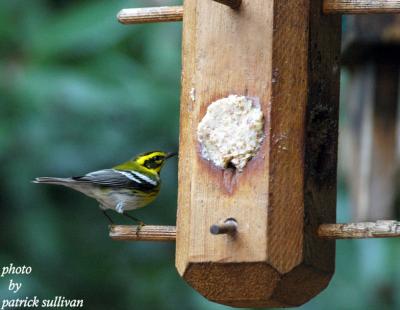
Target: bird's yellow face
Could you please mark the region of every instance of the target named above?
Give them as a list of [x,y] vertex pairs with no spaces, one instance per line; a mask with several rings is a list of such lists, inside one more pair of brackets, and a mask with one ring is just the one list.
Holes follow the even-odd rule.
[[117,166],[113,167],[114,169],[127,170],[142,170],[143,173],[157,174],[159,173],[164,164],[167,159],[177,154],[175,153],[168,153],[161,151],[152,151],[144,153],[138,155],[131,160]]
[[134,162],[143,167],[154,172],[159,173],[164,164],[167,159],[177,154],[175,153],[168,153],[161,151],[151,151],[153,152],[149,152],[141,154],[140,154],[133,159]]

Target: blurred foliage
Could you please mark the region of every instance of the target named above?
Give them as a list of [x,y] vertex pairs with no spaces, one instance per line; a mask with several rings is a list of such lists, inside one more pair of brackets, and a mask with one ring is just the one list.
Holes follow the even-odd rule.
[[[39,0],[31,1],[0,1],[0,91],[1,95],[0,124],[0,202],[1,206],[0,265],[29,265],[34,269],[30,277],[12,277],[23,282],[19,297],[34,296],[49,298],[56,296],[85,299],[85,309],[185,309],[227,309],[227,307],[211,303],[192,290],[176,273],[174,265],[174,246],[170,244],[112,242],[108,236],[108,223],[99,210],[95,201],[71,190],[56,187],[35,185],[29,182],[36,176],[70,176],[114,165],[140,152],[154,149],[177,150],[178,143],[181,31],[181,23],[128,26],[119,25],[114,16],[121,8],[160,5],[160,1],[94,1]],[[400,266],[398,262],[400,248],[396,240],[376,240],[372,241],[338,241],[337,260],[337,271],[328,289],[302,308],[307,309],[367,309],[400,307],[400,301],[396,292],[399,287]],[[170,161],[162,174],[164,180],[161,195],[151,207],[136,211],[135,215],[148,223],[174,225],[176,216],[177,168],[176,161]],[[339,220],[345,220],[346,199],[343,185],[339,197]],[[0,298],[13,297],[7,290],[7,281],[3,277],[0,281]],[[126,223],[125,219],[117,214],[111,214],[117,223]],[[165,0],[164,5],[180,3]]]

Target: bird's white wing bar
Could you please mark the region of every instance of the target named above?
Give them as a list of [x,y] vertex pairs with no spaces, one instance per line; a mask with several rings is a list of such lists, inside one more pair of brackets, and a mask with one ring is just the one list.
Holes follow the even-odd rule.
[[152,179],[145,175],[136,171],[131,171],[132,174],[139,178],[147,183],[149,183],[155,186],[159,185],[157,181]]
[[116,172],[122,174],[128,178],[129,179],[133,181],[138,183],[142,183],[140,179],[133,177],[135,176],[131,173],[124,171],[114,170],[113,168],[114,172]]

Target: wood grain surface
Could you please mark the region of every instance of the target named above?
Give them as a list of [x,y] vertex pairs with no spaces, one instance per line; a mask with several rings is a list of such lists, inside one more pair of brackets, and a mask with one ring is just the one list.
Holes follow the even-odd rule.
[[389,13],[400,13],[400,0],[323,0],[323,10],[325,14],[366,14]]
[[373,238],[381,238],[396,237],[400,237],[400,222],[393,220],[380,220],[382,221],[372,222],[346,223],[344,224],[323,224],[319,226],[317,233],[320,238],[335,239],[350,239]]
[[[179,273],[202,294],[211,300],[234,306],[286,306],[302,304],[322,290],[328,283],[334,269],[334,243],[316,238],[315,231],[321,222],[335,222],[337,127],[340,36],[340,17],[320,15],[322,10],[320,1],[296,0],[282,1],[244,0],[238,11],[211,1],[185,0],[184,5],[183,34],[183,61],[181,107],[176,265]],[[258,97],[265,117],[265,140],[258,154],[251,160],[242,173],[230,169],[220,170],[201,158],[196,135],[197,126],[210,103],[231,94]],[[236,236],[210,234],[210,225],[233,217],[238,223]]]
[[137,241],[170,241],[174,242],[176,238],[176,226],[162,226],[146,225],[140,228],[140,230],[138,226],[116,225],[110,225],[109,236],[114,240]]
[[158,7],[136,8],[122,9],[117,15],[117,20],[123,24],[133,24],[148,23],[165,22],[182,21],[183,15],[183,6],[166,6],[164,7]]
[[[271,58],[273,22],[272,9],[273,3],[260,0],[248,2],[244,2],[240,10],[236,11],[212,1],[199,1],[185,0],[183,35],[183,61],[179,169],[179,193],[177,230],[178,235],[177,268],[183,274],[189,259],[200,262],[209,261],[239,262],[254,261],[265,261],[267,257],[266,240],[266,223],[268,191],[268,155],[266,151],[267,138],[258,157],[252,160],[242,174],[230,170],[224,171],[212,166],[199,155],[196,132],[198,124],[205,114],[208,104],[231,94],[259,97],[267,124],[269,123],[269,105],[271,90]],[[238,223],[238,238],[235,242],[222,236],[215,236],[209,233],[210,226],[229,218],[235,218]],[[190,93],[195,93],[195,101],[191,99]],[[270,130],[266,125],[266,136]],[[260,40],[256,34],[263,35]]]

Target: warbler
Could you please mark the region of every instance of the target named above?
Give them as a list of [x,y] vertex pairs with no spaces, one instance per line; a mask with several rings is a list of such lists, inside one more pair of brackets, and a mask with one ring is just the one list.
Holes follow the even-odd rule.
[[49,177],[38,177],[32,182],[37,183],[54,184],[69,187],[97,200],[100,208],[111,223],[113,223],[112,218],[105,212],[110,209],[122,214],[137,222],[142,226],[145,224],[142,221],[125,212],[146,206],[154,200],[159,193],[161,183],[160,172],[167,159],[177,154],[160,151],[153,151],[140,154],[129,160],[110,169],[105,169],[91,172],[81,176],[65,178]]

